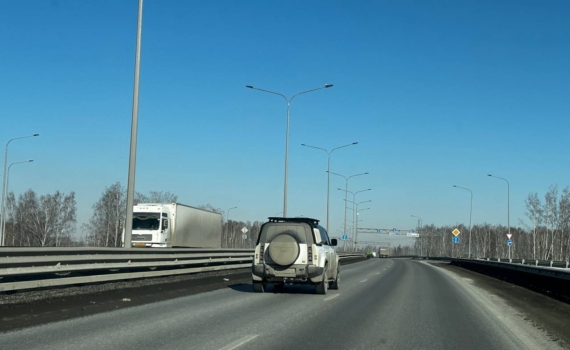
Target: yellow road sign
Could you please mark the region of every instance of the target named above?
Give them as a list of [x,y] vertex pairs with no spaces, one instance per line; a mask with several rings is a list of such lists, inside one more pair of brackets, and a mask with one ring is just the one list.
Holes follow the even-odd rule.
[[460,234],[460,231],[458,229],[455,229],[451,232],[456,236]]

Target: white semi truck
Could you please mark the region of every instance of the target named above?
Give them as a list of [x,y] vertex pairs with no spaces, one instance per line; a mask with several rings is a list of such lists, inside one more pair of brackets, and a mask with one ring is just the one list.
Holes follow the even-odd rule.
[[221,248],[222,226],[222,214],[177,203],[142,203],[134,206],[133,211],[133,219],[131,243],[131,247],[176,247],[199,248]]

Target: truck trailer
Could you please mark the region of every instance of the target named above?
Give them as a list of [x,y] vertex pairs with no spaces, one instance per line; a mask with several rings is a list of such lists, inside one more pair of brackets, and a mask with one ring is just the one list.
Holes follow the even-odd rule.
[[388,258],[389,256],[389,247],[381,247],[379,253],[379,258]]
[[132,247],[162,247],[174,248],[178,247],[191,248],[221,248],[222,234],[222,214],[177,203],[141,203],[133,207],[133,216],[132,235],[130,243]]

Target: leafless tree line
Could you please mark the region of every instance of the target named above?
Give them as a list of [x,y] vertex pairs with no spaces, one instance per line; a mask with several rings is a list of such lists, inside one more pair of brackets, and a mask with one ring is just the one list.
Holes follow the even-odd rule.
[[72,246],[82,244],[74,239],[76,220],[76,209],[75,192],[65,194],[57,191],[53,194],[39,195],[30,189],[16,198],[14,192],[8,193],[6,205],[5,245],[10,246]]
[[[560,193],[557,185],[552,185],[545,194],[542,202],[537,193],[530,193],[525,200],[526,210],[526,215],[530,224],[519,219],[519,226],[509,228],[512,235],[511,258],[516,259],[549,260],[557,260],[564,261],[570,259],[570,190],[566,186]],[[469,227],[464,225],[454,226],[441,226],[427,225],[420,229],[421,238],[417,239],[413,246],[414,254],[421,254],[429,256],[442,256],[465,257],[469,256]],[[508,258],[507,234],[509,231],[507,226],[484,223],[472,226],[471,239],[471,257],[492,258]],[[452,231],[456,228],[460,230],[460,243],[456,244],[452,243]]]

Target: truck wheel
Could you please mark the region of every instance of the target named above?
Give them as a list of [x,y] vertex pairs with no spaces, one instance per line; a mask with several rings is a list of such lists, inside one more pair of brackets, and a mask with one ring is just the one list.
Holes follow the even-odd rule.
[[329,288],[333,290],[338,290],[339,288],[340,276],[340,272],[341,271],[337,270],[337,275],[335,281],[330,284]]
[[316,293],[318,294],[325,295],[327,294],[328,286],[328,279],[326,271],[327,267],[325,265],[325,270],[323,274],[323,281],[316,285]]
[[254,282],[252,283],[253,289],[253,291],[257,293],[264,293],[266,288],[266,286],[264,283],[258,282]]

